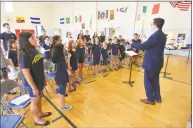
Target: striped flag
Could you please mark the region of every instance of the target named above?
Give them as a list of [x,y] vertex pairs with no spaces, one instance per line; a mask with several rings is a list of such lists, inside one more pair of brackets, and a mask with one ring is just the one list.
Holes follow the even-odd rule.
[[60,18],[60,24],[64,24],[65,22],[65,18]]
[[191,3],[193,2],[189,1],[182,1],[184,2],[180,2],[177,4],[177,8],[178,8],[182,11],[188,11],[190,6],[191,6]]
[[79,22],[77,21],[82,22],[82,16],[80,14],[78,18],[78,16],[75,16],[75,23],[77,23]]
[[171,5],[174,9],[176,7],[180,9],[178,10],[184,11],[188,11],[190,6],[191,6],[191,3],[193,2],[189,1],[181,1],[177,2],[170,2]]
[[176,7],[179,2],[170,2],[171,5],[174,9]]
[[30,16],[31,23],[34,24],[41,24],[40,19],[41,18],[31,17]]

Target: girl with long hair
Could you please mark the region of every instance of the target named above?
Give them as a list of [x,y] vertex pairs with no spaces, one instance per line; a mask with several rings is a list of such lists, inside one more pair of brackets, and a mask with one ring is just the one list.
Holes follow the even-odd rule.
[[20,62],[20,67],[24,75],[24,86],[28,92],[31,99],[30,109],[33,115],[35,121],[35,125],[40,126],[46,126],[50,124],[50,122],[42,119],[44,117],[50,116],[53,113],[49,112],[43,113],[42,110],[42,106],[41,95],[43,92],[44,88],[46,85],[46,80],[44,72],[43,63],[43,57],[35,48],[37,44],[37,39],[31,33],[27,32],[21,32],[19,36],[19,40],[20,54],[19,58]]
[[72,108],[71,106],[65,104],[65,96],[67,96],[66,90],[66,86],[68,82],[68,77],[67,66],[64,54],[64,45],[62,43],[61,37],[57,35],[56,34],[53,38],[53,42],[50,49],[51,53],[51,59],[52,61],[55,65],[55,79],[56,83],[58,86],[57,90],[56,88],[56,93],[58,93],[60,97],[60,100],[61,110],[68,110]]
[[78,61],[78,70],[79,68],[78,73],[79,81],[83,81],[84,80],[83,75],[83,67],[85,59],[84,54],[85,52],[84,43],[82,39],[79,39],[77,42],[76,53]]
[[77,58],[76,54],[75,43],[73,40],[70,40],[68,44],[68,54],[69,52],[68,57],[68,68],[72,74],[70,77],[69,84],[69,92],[77,90],[76,89],[76,81],[73,81],[74,76],[75,78],[75,73],[78,68]]

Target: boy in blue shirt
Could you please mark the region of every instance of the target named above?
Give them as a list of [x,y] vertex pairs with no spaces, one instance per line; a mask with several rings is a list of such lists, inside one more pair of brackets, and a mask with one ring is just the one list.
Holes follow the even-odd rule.
[[10,27],[11,26],[7,23],[5,23],[4,22],[3,27],[5,31],[4,32],[0,34],[1,46],[2,51],[5,56],[7,55],[8,49],[8,43],[10,39],[17,40],[17,38],[15,34],[11,32]]
[[118,63],[119,59],[118,61],[119,51],[117,41],[117,37],[115,37],[113,43],[111,45],[111,66],[110,71],[112,71],[114,67],[115,70],[118,70]]

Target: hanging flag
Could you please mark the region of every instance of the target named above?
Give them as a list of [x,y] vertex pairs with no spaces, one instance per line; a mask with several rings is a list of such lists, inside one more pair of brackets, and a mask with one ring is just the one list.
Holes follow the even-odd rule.
[[189,1],[180,1],[182,2],[178,2],[176,6],[178,8],[180,9],[178,10],[184,11],[188,11],[190,6],[191,6],[191,3],[193,2]]
[[79,22],[77,21],[82,22],[82,16],[80,14],[78,19],[78,16],[75,16],[75,23],[77,23]]
[[98,19],[100,19],[100,11],[98,11]]
[[152,13],[153,14],[158,14],[159,12],[160,4],[156,4],[153,6]]
[[66,20],[66,24],[70,24],[70,17],[67,17]]
[[31,23],[34,24],[41,24],[40,19],[41,18],[34,17],[30,17]]
[[106,11],[100,11],[100,16],[99,14],[100,18],[98,19],[107,19],[108,17],[108,10],[104,10]]
[[60,24],[64,24],[65,22],[65,18],[60,18]]
[[19,23],[25,23],[25,18],[22,16],[17,16],[16,18],[16,22]]
[[83,16],[79,15],[79,22],[82,22],[82,17]]
[[75,17],[75,23],[79,22],[78,21],[78,17],[76,15]]
[[120,7],[120,12],[126,13],[128,8],[129,7],[122,7],[121,9]]
[[171,5],[174,9],[176,7],[180,9],[178,10],[184,11],[188,11],[190,6],[191,6],[191,1],[180,1],[182,2],[178,1],[180,2],[170,2]]
[[143,6],[143,13],[146,13],[147,11],[147,6]]
[[110,11],[110,20],[114,20],[114,9],[113,9],[111,10]]
[[85,29],[85,23],[81,23],[81,29]]
[[176,7],[179,2],[170,2],[171,5],[174,9]]

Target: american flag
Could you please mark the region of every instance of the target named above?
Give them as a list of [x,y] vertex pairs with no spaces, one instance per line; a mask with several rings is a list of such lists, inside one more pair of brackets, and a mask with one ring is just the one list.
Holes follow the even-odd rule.
[[176,6],[179,2],[170,2],[170,4],[173,5],[171,6],[175,8]]
[[176,8],[175,7],[179,8],[179,10],[184,11],[188,11],[190,6],[191,6],[192,2],[190,1],[181,1],[179,2],[171,2],[169,3],[173,6],[172,7]]

